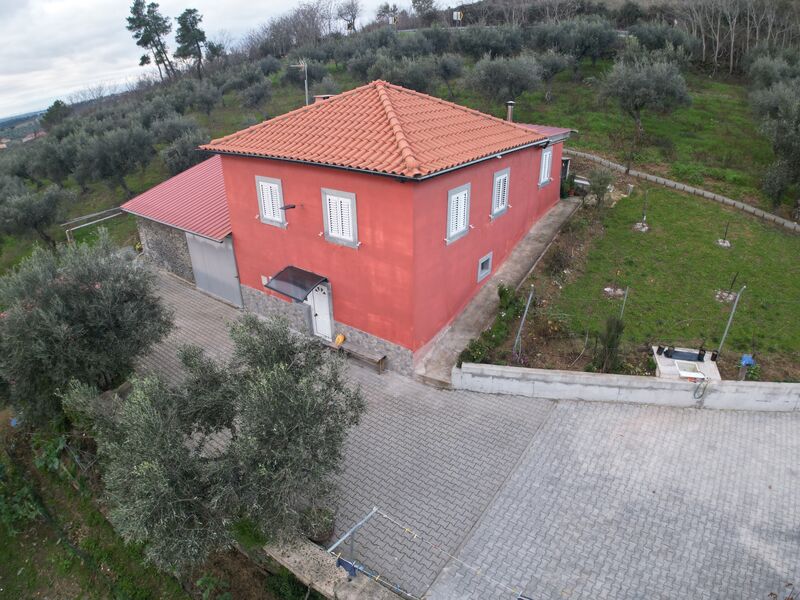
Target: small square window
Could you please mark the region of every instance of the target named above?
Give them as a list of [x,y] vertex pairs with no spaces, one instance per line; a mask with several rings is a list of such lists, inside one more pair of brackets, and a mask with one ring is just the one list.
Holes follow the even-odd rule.
[[490,274],[492,270],[492,259],[493,253],[491,252],[480,259],[478,263],[478,268],[477,281],[479,282],[486,278]]

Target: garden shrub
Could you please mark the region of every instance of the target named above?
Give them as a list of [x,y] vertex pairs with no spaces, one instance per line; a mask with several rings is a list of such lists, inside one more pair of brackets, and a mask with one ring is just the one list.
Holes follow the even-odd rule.
[[20,529],[37,519],[40,515],[31,485],[25,479],[13,466],[4,460],[0,460],[0,526],[4,527],[7,533],[13,536],[19,533]]
[[459,357],[459,365],[464,362],[472,362],[477,363],[486,362],[492,358],[492,354],[508,337],[511,332],[512,325],[524,310],[525,302],[515,289],[504,284],[499,284],[498,289],[499,303],[498,312],[491,326],[482,332],[478,338],[471,340]]
[[605,328],[598,338],[599,341],[594,359],[594,366],[603,373],[612,373],[617,371],[620,366],[619,352],[621,339],[624,331],[624,322],[619,317],[612,315],[607,318]]
[[562,274],[571,264],[571,258],[569,252],[560,246],[554,246],[552,250],[548,254],[545,260],[545,270],[549,275],[554,276]]

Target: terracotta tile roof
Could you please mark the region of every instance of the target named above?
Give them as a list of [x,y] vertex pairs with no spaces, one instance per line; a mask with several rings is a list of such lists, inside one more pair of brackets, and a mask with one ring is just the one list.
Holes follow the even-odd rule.
[[222,160],[220,156],[215,156],[167,180],[120,206],[123,211],[221,242],[231,231],[228,206],[222,171]]
[[542,134],[546,136],[550,139],[559,141],[568,138],[573,133],[578,133],[574,129],[552,126],[533,124],[520,123],[520,125]]
[[215,152],[251,155],[342,167],[414,178],[422,177],[499,153],[547,140],[547,136],[515,123],[511,123],[462,106],[381,81],[374,82],[301,108],[211,142],[201,148]]

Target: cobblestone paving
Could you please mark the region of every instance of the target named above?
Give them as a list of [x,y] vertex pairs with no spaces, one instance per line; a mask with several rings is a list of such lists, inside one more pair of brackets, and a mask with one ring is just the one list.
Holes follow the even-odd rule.
[[[459,554],[460,560],[483,567],[487,576],[524,590],[524,595],[534,599],[573,598],[767,599],[770,592],[780,593],[785,582],[800,582],[800,414],[721,412],[622,405],[563,402],[557,406],[509,480],[489,506]],[[515,598],[512,593],[452,561],[429,592],[432,599]]]
[[[411,593],[438,599],[471,599],[514,598],[511,586],[533,599],[570,598],[766,599],[787,580],[800,584],[800,415],[709,411],[570,402],[553,403],[513,397],[436,390],[401,376],[350,366],[350,377],[361,385],[370,406],[362,423],[352,432],[347,445],[336,526],[338,536],[375,507],[419,535],[415,537],[382,516],[374,516],[355,537],[355,556],[369,567]],[[226,326],[239,312],[166,275],[161,278],[161,294],[176,311],[177,330],[139,365],[176,381],[182,374],[175,352],[182,343],[202,344],[212,356],[223,357],[231,351]],[[478,576],[447,554],[482,569]]]
[[[422,595],[448,560],[446,552],[455,553],[468,531],[472,528],[514,466],[554,404],[544,401],[462,392],[443,392],[390,372],[380,375],[369,369],[350,364],[349,376],[362,386],[369,408],[361,424],[349,436],[340,484],[341,491],[335,531],[338,537],[376,506],[400,522],[428,536],[443,549],[437,551],[380,517],[371,520],[355,537],[355,556],[371,568],[415,595]],[[230,354],[231,346],[226,326],[240,314],[238,310],[201,293],[173,277],[163,274],[160,279],[160,294],[175,312],[176,330],[140,364],[140,370],[156,372],[176,383],[182,376],[182,368],[175,354],[183,343],[201,344],[210,356],[219,358]],[[349,545],[343,546],[344,553],[349,556]]]

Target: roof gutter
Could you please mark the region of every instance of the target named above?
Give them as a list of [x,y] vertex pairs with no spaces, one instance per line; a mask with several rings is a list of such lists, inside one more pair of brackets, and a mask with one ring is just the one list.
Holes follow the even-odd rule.
[[281,157],[270,156],[251,153],[203,149],[205,151],[221,155],[238,156],[252,158],[273,160],[300,164],[304,164],[361,173],[371,174],[406,181],[420,181],[425,180],[478,163],[497,158],[510,153],[533,147],[546,146],[551,143],[550,137],[537,141],[494,153],[465,163],[460,164],[419,177],[411,177],[404,175],[340,165]]
[[226,237],[232,234],[230,232],[220,239],[203,234],[157,219],[120,207],[123,212],[133,215],[139,218],[145,219],[175,229],[201,237],[217,243],[222,243]]

